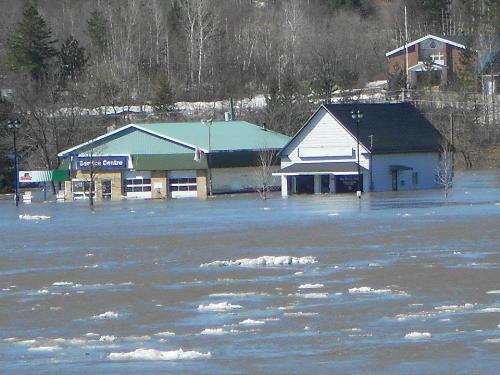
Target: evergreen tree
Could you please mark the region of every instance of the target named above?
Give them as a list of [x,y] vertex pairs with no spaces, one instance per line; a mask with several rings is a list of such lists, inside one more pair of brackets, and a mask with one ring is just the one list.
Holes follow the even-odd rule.
[[174,97],[170,82],[166,74],[160,74],[156,84],[155,91],[155,98],[154,96],[153,104],[155,111],[159,112],[163,114],[167,114],[171,112],[175,109]]
[[68,79],[75,81],[82,75],[85,69],[87,63],[89,59],[85,52],[85,48],[80,46],[78,41],[71,36],[62,44],[59,55],[60,61],[60,73],[62,81],[64,82]]
[[35,7],[31,4],[26,4],[23,10],[23,16],[14,33],[10,35],[7,41],[7,48],[6,61],[9,68],[13,71],[27,71],[35,81],[40,82],[47,76],[50,66],[50,62],[53,57],[57,55],[57,51],[53,46],[56,40],[52,39],[51,31],[45,21],[40,15]]
[[104,15],[98,10],[92,12],[90,17],[87,21],[87,31],[89,35],[93,45],[97,52],[98,58],[104,58],[108,47],[108,22]]

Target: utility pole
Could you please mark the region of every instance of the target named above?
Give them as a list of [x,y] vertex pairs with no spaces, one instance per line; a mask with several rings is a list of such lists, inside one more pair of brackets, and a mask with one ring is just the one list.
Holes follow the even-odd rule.
[[19,204],[19,199],[20,201],[19,192],[19,162],[17,150],[16,134],[18,129],[20,128],[20,121],[16,119],[15,121],[9,120],[8,123],[8,128],[12,130],[13,132],[14,159],[15,165],[15,202],[16,208]]

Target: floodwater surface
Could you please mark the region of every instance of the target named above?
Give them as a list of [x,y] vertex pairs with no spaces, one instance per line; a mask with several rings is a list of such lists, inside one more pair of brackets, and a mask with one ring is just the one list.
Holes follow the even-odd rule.
[[496,373],[500,364],[500,178],[497,172],[461,173],[450,197],[444,200],[443,191],[367,194],[360,200],[351,195],[299,196],[282,199],[277,195],[264,202],[254,195],[221,196],[208,200],[100,202],[92,212],[84,202],[21,205],[17,210],[10,201],[0,201],[0,374],[155,374],[160,373],[219,374],[348,374],[355,373],[414,374]]

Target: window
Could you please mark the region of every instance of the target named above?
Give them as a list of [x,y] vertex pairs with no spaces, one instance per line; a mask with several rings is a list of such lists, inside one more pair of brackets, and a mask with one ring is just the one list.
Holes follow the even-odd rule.
[[151,190],[151,179],[149,178],[136,177],[134,178],[126,178],[124,182],[126,192],[150,192]]
[[413,172],[412,175],[412,181],[414,185],[417,185],[418,183],[418,172]]
[[[74,180],[72,182],[72,186],[73,198],[76,199],[82,199],[89,198],[90,190],[90,181]],[[92,182],[92,195],[95,196],[95,182]]]
[[169,188],[171,192],[180,191],[197,191],[197,185],[196,178],[170,178],[169,181]]

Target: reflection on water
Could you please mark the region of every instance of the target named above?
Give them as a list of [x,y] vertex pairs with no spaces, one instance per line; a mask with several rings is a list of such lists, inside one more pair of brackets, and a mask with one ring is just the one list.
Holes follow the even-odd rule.
[[[0,354],[0,373],[142,373],[376,373],[493,373],[500,364],[500,233],[500,185],[497,172],[460,173],[453,194],[445,201],[441,191],[365,194],[360,202],[355,196],[298,196],[283,200],[278,195],[265,202],[252,195],[221,197],[206,201],[132,201],[100,203],[92,213],[84,202],[21,205],[17,211],[10,202],[0,202]],[[45,220],[19,220],[23,214],[51,216]]]

